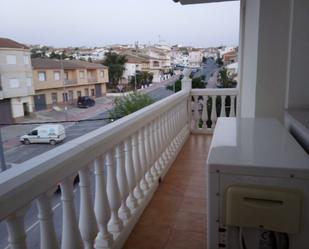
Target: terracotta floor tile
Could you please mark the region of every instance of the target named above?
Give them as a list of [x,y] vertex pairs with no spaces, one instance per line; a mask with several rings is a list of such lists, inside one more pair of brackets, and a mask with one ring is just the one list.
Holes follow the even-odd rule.
[[168,240],[171,230],[170,228],[165,228],[161,226],[157,226],[143,227],[136,226],[131,234],[129,238],[126,242],[123,248],[124,249],[163,249]]
[[178,211],[190,212],[195,213],[205,214],[207,213],[207,209],[206,200],[204,199],[194,198],[184,197],[181,205]]
[[126,243],[124,249],[206,249],[206,218],[207,212],[206,208],[207,198],[207,164],[206,164],[209,146],[211,141],[211,136],[207,135],[191,135],[187,141],[169,170],[163,179],[148,206],[145,210]]
[[197,232],[206,233],[206,215],[204,214],[195,213],[187,212],[177,212],[176,218],[175,216],[174,218],[173,225],[172,229],[193,232]]
[[207,199],[207,193],[206,188],[198,186],[194,186],[190,185],[188,187],[187,185],[185,192],[183,196],[186,197],[192,198]]
[[164,248],[165,249],[205,249],[206,247],[206,238],[204,234],[204,233],[189,232],[185,231],[176,230],[172,230],[168,240]]

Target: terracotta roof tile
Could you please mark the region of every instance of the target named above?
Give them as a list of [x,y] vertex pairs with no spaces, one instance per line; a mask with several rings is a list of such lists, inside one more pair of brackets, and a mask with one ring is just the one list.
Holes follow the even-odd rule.
[[30,48],[23,44],[22,44],[10,39],[6,38],[0,38],[0,48],[13,48],[24,49],[28,49]]

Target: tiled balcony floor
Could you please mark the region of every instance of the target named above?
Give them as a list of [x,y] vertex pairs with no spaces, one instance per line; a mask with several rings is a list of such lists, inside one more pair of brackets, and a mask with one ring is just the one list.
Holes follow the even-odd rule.
[[126,249],[206,249],[206,161],[211,140],[211,136],[203,135],[191,135],[187,141],[164,179],[160,184],[153,198],[141,217],[127,241],[124,247]]

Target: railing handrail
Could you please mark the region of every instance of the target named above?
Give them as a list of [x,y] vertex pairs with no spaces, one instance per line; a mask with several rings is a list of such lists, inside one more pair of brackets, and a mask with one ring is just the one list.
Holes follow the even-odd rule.
[[0,220],[1,220],[28,204],[42,194],[47,192],[64,179],[77,173],[77,171],[93,160],[118,144],[154,119],[177,105],[190,96],[190,90],[183,90],[157,102],[110,124],[68,142],[50,151],[46,152],[0,174]]
[[206,95],[218,96],[227,95],[237,95],[239,92],[238,88],[207,88],[203,89],[192,89],[191,91],[191,95],[197,95],[201,96]]

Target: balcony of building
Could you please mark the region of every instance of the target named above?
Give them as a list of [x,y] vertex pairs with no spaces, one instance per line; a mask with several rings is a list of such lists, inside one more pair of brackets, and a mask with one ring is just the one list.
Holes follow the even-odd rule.
[[89,70],[88,68],[87,73],[87,77],[88,83],[94,83],[98,82],[97,70]]
[[77,74],[76,70],[70,70],[66,69],[65,71],[64,69],[64,84],[67,85],[73,85],[77,84],[78,80],[77,82]]
[[[23,220],[30,214],[37,214],[40,236],[35,239],[40,242],[42,248],[115,248],[164,248],[163,244],[169,248],[189,238],[193,238],[191,242],[199,248],[204,248],[206,232],[206,159],[213,129],[218,116],[235,115],[236,107],[233,103],[237,95],[237,89],[214,90],[209,93],[204,89],[192,91],[184,87],[182,91],[79,138],[66,143],[0,174],[0,198],[1,202],[0,219],[7,222],[8,244],[11,248],[35,248],[28,240],[33,240],[33,235],[28,235]],[[51,203],[54,198],[53,192],[60,185],[62,210],[59,220],[53,221],[54,212]],[[73,187],[75,175],[79,175],[79,186]],[[221,103],[221,107],[211,106],[217,100]],[[186,77],[182,83],[191,83],[190,79]],[[228,103],[227,98],[234,99]],[[201,134],[190,134],[190,131]],[[146,246],[153,242],[152,247]],[[79,199],[79,205],[74,199]]]

